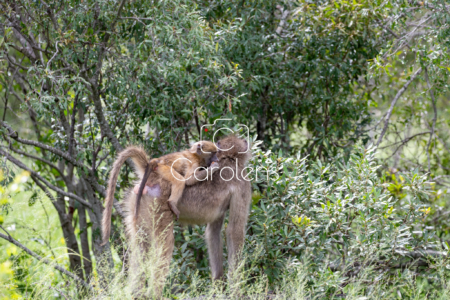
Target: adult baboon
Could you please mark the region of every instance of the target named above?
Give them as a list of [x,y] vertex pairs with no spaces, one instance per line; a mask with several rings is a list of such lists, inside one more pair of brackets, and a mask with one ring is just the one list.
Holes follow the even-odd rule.
[[[130,146],[119,153],[113,165],[109,179],[102,222],[103,244],[106,244],[109,239],[110,231],[111,214],[115,189],[121,167],[128,158],[132,159],[136,173],[142,178],[141,187],[137,187],[137,200],[135,208],[135,218],[137,218],[140,204],[140,196],[143,192],[152,193],[159,189],[159,185],[146,186],[145,183],[149,183],[148,179],[151,174],[155,173],[171,183],[171,189],[170,196],[168,200],[169,206],[178,219],[179,213],[177,206],[178,200],[181,196],[185,186],[194,184],[204,179],[198,177],[196,172],[199,167],[209,167],[212,163],[216,163],[215,167],[217,168],[217,147],[214,143],[207,141],[201,141],[193,144],[190,149],[180,152],[168,154],[161,157],[150,160],[143,148],[135,146]],[[208,168],[209,172],[214,173],[214,168]],[[156,176],[152,176],[154,182],[158,181]]]
[[[223,275],[223,260],[221,231],[226,212],[229,210],[228,226],[226,231],[229,269],[233,269],[236,264],[237,257],[243,246],[246,226],[251,198],[251,185],[244,168],[251,156],[247,142],[234,136],[229,136],[222,139],[218,142],[219,150],[218,154],[220,171],[215,172],[211,178],[192,186],[186,186],[178,203],[178,208],[180,212],[179,221],[184,224],[207,224],[206,235],[210,265],[213,279],[220,279]],[[126,228],[135,250],[131,258],[130,274],[134,274],[134,280],[137,288],[142,287],[142,277],[143,270],[139,270],[139,257],[153,249],[157,249],[161,255],[158,278],[159,282],[153,282],[156,286],[156,293],[160,294],[165,278],[168,273],[174,245],[173,224],[173,218],[167,200],[170,195],[170,184],[152,172],[148,181],[160,186],[160,190],[150,189],[152,195],[146,194],[142,196],[142,207],[136,222],[133,217],[136,204],[136,195],[131,191],[123,204],[128,215],[125,220]]]

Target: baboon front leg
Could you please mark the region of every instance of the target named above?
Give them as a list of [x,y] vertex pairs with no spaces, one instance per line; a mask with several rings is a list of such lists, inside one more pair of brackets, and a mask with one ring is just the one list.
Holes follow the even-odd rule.
[[223,250],[221,234],[222,226],[224,218],[224,215],[220,217],[220,218],[213,222],[208,224],[206,230],[206,238],[208,249],[209,258],[211,271],[213,280],[219,279],[223,277]]

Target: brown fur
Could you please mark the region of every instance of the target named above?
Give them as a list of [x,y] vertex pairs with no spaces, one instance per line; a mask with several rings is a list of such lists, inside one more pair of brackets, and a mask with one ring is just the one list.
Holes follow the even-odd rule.
[[[169,272],[170,260],[174,249],[173,220],[173,215],[168,203],[171,187],[170,182],[164,180],[156,173],[151,173],[149,179],[153,184],[160,184],[162,193],[159,198],[153,198],[143,193],[141,200],[141,208],[136,220],[134,213],[137,201],[137,195],[130,189],[124,201],[121,204],[126,214],[125,220],[127,236],[130,242],[130,247],[131,251],[130,260],[129,279],[132,285],[134,296],[138,299],[143,299],[147,297],[159,299],[164,285],[165,278]],[[144,266],[152,265],[153,271],[156,273],[149,277]],[[153,295],[145,293],[146,279],[149,287],[153,287]],[[170,258],[168,259],[159,259],[161,258]],[[152,261],[148,263],[149,258]]]
[[135,171],[141,178],[144,174],[145,170],[148,165],[149,159],[146,153],[143,148],[136,146],[130,146],[125,149],[119,153],[117,158],[113,165],[110,175],[108,185],[107,194],[105,200],[105,208],[103,213],[102,226],[102,245],[106,244],[109,239],[111,227],[111,216],[115,190],[117,181],[120,171],[121,166],[123,165],[128,158],[131,158],[134,164]]
[[[217,148],[214,143],[206,141],[201,141],[196,143],[188,150],[183,151],[166,155],[156,159],[149,160],[149,159],[143,148],[136,146],[130,146],[119,153],[111,171],[108,186],[102,223],[102,245],[106,244],[109,240],[111,223],[111,216],[116,184],[120,171],[121,167],[128,158],[132,159],[137,174],[142,180],[139,190],[136,204],[134,217],[136,222],[138,215],[141,197],[145,184],[151,185],[158,178],[163,178],[171,183],[170,189],[169,206],[178,219],[179,213],[177,207],[177,203],[184,189],[185,185],[191,185],[198,182],[197,178],[193,174],[197,167],[207,167],[216,157]],[[150,177],[154,180],[149,181],[150,174],[156,174]],[[184,178],[192,177],[185,182]],[[152,171],[157,166],[156,171]]]
[[[189,150],[168,154],[157,159],[153,159],[150,161],[151,169],[153,165],[158,164],[149,172],[153,171],[157,173],[164,179],[171,182],[171,193],[168,200],[169,206],[174,214],[179,218],[179,211],[177,207],[178,200],[180,199],[186,185],[196,184],[199,181],[195,179],[194,173],[198,167],[208,167],[213,161],[217,161],[217,148],[214,143],[207,141],[201,141],[194,144]],[[141,189],[143,189],[143,183],[148,181],[144,175],[139,191],[137,199],[136,214],[137,216],[139,210]],[[185,180],[191,177],[191,180],[187,181]]]
[[[245,151],[247,147],[246,142],[233,136],[229,136],[220,141],[220,147],[224,149],[233,148],[226,151],[219,151],[218,155],[220,171],[213,173],[212,178],[192,186],[186,186],[181,197],[178,202],[178,206],[180,213],[179,221],[185,224],[207,224],[206,235],[211,270],[213,279],[220,279],[223,275],[221,231],[226,212],[229,210],[228,226],[226,231],[229,262],[229,269],[233,270],[236,265],[237,257],[244,243],[245,231],[251,199],[251,183],[241,178],[241,173],[251,156],[250,151],[246,153],[237,153]],[[173,220],[167,200],[169,196],[170,183],[153,173],[151,173],[148,182],[154,184],[159,183],[161,187],[161,197],[153,199],[146,196],[142,197],[143,205],[139,217],[135,223],[132,213],[136,206],[136,197],[132,193],[123,203],[128,213],[125,224],[130,237],[137,247],[136,251],[141,254],[149,252],[149,247],[154,246],[162,250],[161,263],[166,267],[161,268],[161,276],[162,280],[157,290],[161,292],[164,280],[168,273],[168,268],[172,255],[174,245]],[[156,241],[162,241],[162,243],[147,241],[136,242],[138,231],[148,237],[161,237]],[[138,258],[131,256],[131,274],[140,274],[139,264],[135,262]],[[239,171],[238,177],[234,176],[230,181],[222,180],[230,178]],[[158,218],[158,224],[150,222],[150,220]],[[137,284],[137,289],[143,284]],[[157,210],[153,207],[157,203]],[[243,175],[247,176],[244,170]]]

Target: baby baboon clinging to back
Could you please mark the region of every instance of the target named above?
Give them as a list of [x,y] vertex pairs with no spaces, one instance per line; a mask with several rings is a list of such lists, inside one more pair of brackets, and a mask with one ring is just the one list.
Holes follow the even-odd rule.
[[147,188],[145,184],[151,172],[155,172],[163,178],[171,183],[171,192],[169,200],[168,198],[169,205],[173,213],[179,218],[179,211],[177,207],[178,202],[186,185],[190,185],[194,184],[200,180],[204,180],[204,178],[198,178],[196,172],[199,167],[210,167],[209,171],[213,172],[217,165],[218,160],[217,155],[217,147],[214,143],[207,141],[201,141],[194,144],[189,150],[169,154],[151,160],[146,170],[140,186],[136,186],[134,192],[138,194],[135,215],[135,219],[138,213],[142,193],[146,191]]
[[[217,148],[214,143],[206,141],[201,141],[196,143],[188,150],[183,151],[166,155],[156,159],[149,160],[145,152],[142,148],[134,146],[129,146],[119,154],[113,166],[109,180],[102,223],[103,235],[103,245],[109,240],[110,230],[110,222],[115,188],[121,166],[130,157],[134,164],[135,170],[142,179],[141,188],[138,188],[134,219],[138,217],[141,196],[144,191],[149,195],[159,195],[160,186],[156,182],[155,178],[159,177],[169,182],[171,187],[170,197],[168,201],[169,206],[172,211],[178,218],[179,214],[177,207],[177,202],[183,192],[185,185],[192,185],[203,179],[210,172],[212,174],[214,170],[214,165],[201,175],[200,179],[195,171],[200,167],[208,167],[213,163],[218,161],[217,156]],[[148,178],[152,174],[154,184],[148,182]]]

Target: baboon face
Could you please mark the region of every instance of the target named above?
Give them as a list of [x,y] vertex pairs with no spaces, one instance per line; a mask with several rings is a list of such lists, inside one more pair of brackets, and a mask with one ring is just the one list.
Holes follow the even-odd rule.
[[217,152],[218,152],[217,146],[213,143],[208,141],[201,141],[196,143],[190,148],[190,152],[192,153],[196,153],[198,156],[203,158],[209,168],[212,162],[218,162],[219,160],[217,156]]

